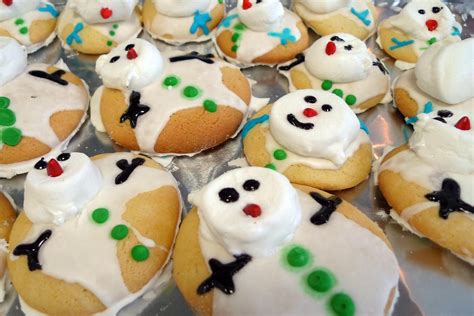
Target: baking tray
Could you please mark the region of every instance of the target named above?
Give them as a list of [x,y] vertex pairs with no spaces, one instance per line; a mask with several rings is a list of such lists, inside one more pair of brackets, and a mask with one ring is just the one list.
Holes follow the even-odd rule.
[[[374,183],[372,173],[371,178],[352,189],[334,193],[351,202],[382,227],[392,244],[401,268],[400,297],[395,307],[394,315],[474,315],[474,268],[426,239],[422,239],[402,229],[387,216],[387,211],[390,209]],[[186,197],[190,192],[200,188],[211,180],[244,161],[242,151],[241,139],[237,137],[221,146],[193,157],[176,157],[168,167],[178,181],[184,203],[184,214],[190,207]],[[386,146],[397,146],[405,142],[411,133],[411,128],[404,124],[403,116],[392,106],[392,104],[378,106],[358,116],[368,125],[376,159],[380,156]],[[118,315],[193,315],[172,280],[159,289],[145,296],[121,311]],[[64,51],[57,39],[49,46],[30,56],[29,63],[40,62],[55,64],[60,58],[64,60],[71,70],[86,81],[92,94],[101,83],[94,70],[96,57]],[[256,97],[268,97],[272,102],[288,92],[288,81],[273,68],[267,67],[256,67],[244,70],[245,75],[257,82],[252,89]],[[125,150],[111,142],[107,135],[97,132],[88,120],[71,142],[67,151],[78,151],[91,155]],[[474,30],[474,0],[458,0],[447,3],[463,27],[463,38],[471,37]],[[0,184],[14,199],[18,207],[22,207],[24,175],[8,180],[0,180]],[[7,293],[6,301],[0,308],[0,313],[11,316],[22,315],[15,291],[10,288]],[[405,1],[391,0],[387,1],[375,1],[380,20],[398,12]],[[394,78],[399,72],[393,65],[393,61],[376,46],[374,35],[367,43],[373,52],[386,63]],[[190,44],[177,48],[183,51],[196,50],[203,53],[213,51],[212,44],[209,42],[200,44]],[[142,33],[141,37],[155,43],[163,51],[177,49],[157,41],[153,41],[147,34]],[[65,0],[53,1],[60,8],[64,7]],[[228,8],[234,6],[236,1],[227,1]],[[290,1],[282,1],[288,6]]]

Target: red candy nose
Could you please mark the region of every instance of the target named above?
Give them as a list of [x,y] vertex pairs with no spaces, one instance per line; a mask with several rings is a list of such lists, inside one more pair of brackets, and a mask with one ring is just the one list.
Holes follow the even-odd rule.
[[250,0],[243,0],[243,3],[242,8],[245,10],[250,9],[252,6],[252,2],[251,4]]
[[470,130],[471,128],[470,121],[468,117],[467,116],[463,116],[456,124],[455,127],[461,130]]
[[303,113],[305,116],[310,118],[318,115],[318,112],[315,110],[311,108],[306,108],[303,112]]
[[105,19],[107,19],[111,17],[113,13],[109,8],[102,8],[100,12],[101,16]]
[[128,50],[127,54],[127,58],[130,60],[136,59],[138,56],[138,55],[134,48],[132,48]]
[[243,210],[246,215],[255,218],[260,216],[262,212],[261,208],[259,205],[255,204],[248,204]]
[[48,176],[53,177],[57,177],[63,174],[63,170],[57,160],[53,159],[50,159],[47,165],[47,172]]
[[438,26],[438,22],[435,20],[431,19],[426,21],[426,25],[429,31],[433,31],[436,30]]
[[2,0],[3,3],[7,6],[11,6],[13,2],[13,0]]
[[336,51],[337,49],[335,43],[331,41],[332,42],[328,42],[326,48],[326,54],[329,55],[333,55]]

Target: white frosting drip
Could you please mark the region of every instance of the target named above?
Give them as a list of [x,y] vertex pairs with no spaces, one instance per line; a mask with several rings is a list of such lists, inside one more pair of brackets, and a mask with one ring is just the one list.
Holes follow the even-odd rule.
[[[115,178],[121,171],[115,164],[120,159],[130,160],[137,157],[130,153],[115,153],[92,162],[100,169],[103,181],[100,192],[85,206],[80,214],[59,226],[48,224],[34,224],[25,239],[22,243],[27,243],[36,239],[38,235],[48,229],[52,229],[52,235],[42,247],[39,257],[42,267],[42,273],[69,283],[77,283],[95,294],[107,308],[117,310],[129,303],[128,298],[132,295],[125,285],[117,256],[117,241],[110,237],[110,232],[113,227],[119,224],[127,224],[122,220],[122,216],[125,211],[127,202],[141,193],[153,191],[164,186],[170,186],[177,188],[176,182],[169,172],[145,166],[137,167],[126,182],[119,185],[115,185]],[[109,217],[107,221],[100,225],[94,223],[90,218],[93,210],[104,207],[109,210]],[[144,236],[136,236],[145,240],[153,242]]]
[[[315,158],[322,158],[332,161],[335,165],[340,166],[348,159],[346,152],[348,148],[358,137],[360,128],[360,124],[356,116],[341,98],[329,92],[312,89],[295,91],[281,98],[275,102],[272,108],[269,121],[270,130],[272,135],[278,143],[298,155]],[[298,122],[305,124],[313,124],[313,128],[309,129],[299,128],[290,123],[289,118],[292,114]],[[307,109],[311,109],[317,112],[317,115],[312,117],[306,117],[303,112]],[[309,103],[304,100],[306,96],[315,97],[317,103]]]
[[323,14],[330,13],[339,9],[347,7],[351,5],[352,0],[296,0],[296,3],[300,3],[313,12],[319,14]]
[[157,11],[160,13],[170,17],[187,17],[194,16],[195,12],[198,11],[203,12],[208,10],[211,0],[152,0]]
[[[143,39],[135,39],[122,43],[108,54],[100,56],[97,60],[96,65],[96,71],[106,87],[111,88],[125,90],[140,90],[154,81],[160,76],[163,70],[163,59],[158,49],[154,45]],[[125,49],[132,46],[138,57],[132,59],[128,58],[129,51]]]
[[72,153],[68,160],[58,162],[64,171],[62,175],[55,177],[48,176],[46,169],[41,170],[33,169],[28,174],[25,183],[25,191],[24,210],[29,219],[34,223],[41,224],[51,224],[61,225],[71,218],[81,212],[82,208],[96,196],[102,185],[102,178],[99,170],[91,161],[87,156],[81,153]]
[[117,22],[129,19],[138,3],[138,0],[119,0],[121,1],[113,0],[70,0],[68,3],[71,9],[75,10],[86,22],[91,24],[100,23],[106,23]]
[[0,37],[0,86],[15,78],[24,71],[27,65],[27,54],[25,48],[20,45],[17,41],[11,38],[5,37]]
[[[236,290],[232,295],[226,295],[217,289],[213,290],[213,315],[323,315],[327,314],[327,304],[333,294],[343,292],[349,295],[355,303],[358,315],[383,315],[391,290],[398,287],[399,271],[396,257],[383,241],[372,233],[339,213],[333,213],[328,223],[320,226],[311,225],[310,218],[320,209],[320,205],[307,194],[297,190],[299,202],[302,212],[301,222],[291,242],[307,249],[313,256],[313,263],[302,269],[293,271],[285,267],[282,258],[286,253],[284,249],[271,257],[255,257],[241,270],[233,276]],[[305,277],[316,268],[326,268],[337,278],[336,286],[325,296],[316,299],[302,284]],[[200,234],[200,246],[206,262],[211,258],[215,258],[225,263],[235,260],[217,241],[204,238]]]
[[280,26],[285,12],[284,8],[280,0],[263,0],[259,3],[255,0],[250,0],[251,7],[246,9],[243,8],[243,0],[239,0],[237,6],[237,11],[240,19],[247,27],[256,32],[265,32],[277,30]]
[[[236,255],[244,253],[257,257],[274,255],[283,245],[291,240],[295,231],[301,220],[301,212],[297,195],[287,178],[280,174],[267,168],[249,167],[235,169],[228,172],[211,182],[198,192],[192,193],[189,197],[189,201],[198,207],[198,213],[201,221],[200,228],[200,237],[210,241],[216,241],[230,253]],[[228,203],[220,199],[221,190],[231,188],[236,190],[239,196],[238,200]],[[261,215],[257,217],[247,216],[243,209],[250,204],[257,204],[261,209]],[[256,191],[246,191],[243,187],[246,180],[256,180],[261,184]]]
[[474,97],[474,90],[473,86],[474,74],[474,63],[471,58],[474,54],[474,39],[471,38],[466,40],[444,45],[437,44],[428,49],[420,58],[415,69],[418,87],[423,91],[432,96],[444,102],[451,104],[461,103]]
[[19,17],[24,14],[31,11],[35,10],[38,6],[41,0],[14,0],[8,7],[4,2],[0,2],[0,21],[4,21],[10,19]]

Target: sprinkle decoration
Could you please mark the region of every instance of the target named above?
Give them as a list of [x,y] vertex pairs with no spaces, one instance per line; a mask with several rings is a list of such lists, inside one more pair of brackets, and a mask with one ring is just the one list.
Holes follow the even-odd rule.
[[368,17],[370,12],[369,9],[367,9],[363,11],[357,11],[353,6],[351,9],[351,13],[359,19],[364,25],[369,26],[370,26],[371,22],[371,20],[366,17]]
[[276,164],[270,163],[268,164],[266,164],[265,167],[266,168],[276,171],[277,169],[275,165]]
[[269,120],[269,115],[267,114],[265,114],[261,116],[250,120],[245,124],[242,130],[241,137],[243,140],[253,128],[260,124],[264,123]]
[[120,225],[116,225],[111,231],[111,237],[116,240],[122,240],[127,237],[129,230],[127,226],[122,224],[118,224]]
[[14,112],[8,108],[11,102],[9,98],[4,96],[0,96],[0,139],[3,144],[10,146],[16,146],[20,143],[22,136],[21,130],[13,126],[16,122],[16,116]]
[[82,39],[79,34],[84,28],[84,24],[82,22],[78,22],[74,27],[73,31],[68,35],[66,39],[66,43],[69,45],[72,45],[75,41],[77,44],[81,44],[83,43]]
[[94,222],[98,224],[102,224],[106,222],[109,218],[109,210],[105,208],[97,208],[92,212],[91,217]]
[[191,86],[187,86],[183,89],[182,94],[182,96],[187,99],[189,100],[193,100],[197,98],[202,94],[201,89],[197,88],[199,87]]
[[338,316],[351,316],[355,315],[355,311],[356,311],[355,305],[351,297],[346,294],[342,293],[336,293],[330,300],[330,307],[334,313]]
[[110,18],[113,14],[113,11],[110,9],[106,7],[100,10],[100,13],[103,19],[104,18],[106,20]]
[[206,111],[209,112],[213,113],[217,111],[217,105],[215,101],[208,99],[207,99],[203,102],[203,106]]
[[414,42],[416,41],[412,40],[401,41],[394,37],[391,40],[395,45],[389,47],[389,50],[393,51],[394,50],[407,46],[414,44]]
[[287,152],[286,154],[285,150],[282,149],[278,149],[274,151],[273,155],[276,160],[285,160],[287,157]]
[[231,41],[234,43],[232,47],[231,46],[231,51],[235,53],[238,51],[242,37],[243,32],[247,30],[247,27],[242,23],[238,23],[233,27],[234,33],[232,34]]
[[14,21],[15,25],[19,26],[19,33],[23,35],[24,35],[28,34],[29,30],[27,26],[22,26],[25,24],[25,20],[21,18],[19,18]]
[[291,29],[289,28],[284,28],[281,33],[275,32],[269,32],[268,35],[272,37],[276,37],[280,39],[281,46],[282,45],[286,45],[290,42],[294,42],[293,43],[297,41],[297,38],[291,33]]
[[205,35],[209,35],[210,32],[207,23],[213,20],[208,12],[201,13],[198,9],[194,15],[194,20],[189,30],[191,34],[195,34],[200,28]]
[[313,271],[307,276],[306,281],[309,288],[316,292],[323,293],[330,291],[333,287],[335,283],[334,278],[329,272],[322,269],[318,269]]
[[56,18],[59,16],[59,12],[51,3],[43,2],[39,8],[38,9],[39,12],[43,12],[51,14],[52,17]]
[[174,75],[170,75],[166,77],[165,78],[163,81],[163,87],[169,90],[170,89],[172,89],[179,85],[179,84],[181,81],[181,80],[178,76]]
[[147,260],[149,257],[150,253],[149,249],[145,246],[141,245],[137,245],[133,247],[131,251],[131,255],[134,260],[138,262],[141,262]]
[[286,258],[286,260],[289,265],[294,268],[301,268],[305,266],[310,262],[311,258],[309,251],[304,248],[300,246],[295,246],[287,253]]

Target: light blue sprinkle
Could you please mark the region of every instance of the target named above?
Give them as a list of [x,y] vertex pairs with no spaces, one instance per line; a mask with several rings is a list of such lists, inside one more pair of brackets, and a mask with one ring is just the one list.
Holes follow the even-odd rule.
[[459,28],[455,26],[453,26],[453,32],[450,34],[453,36],[460,36],[461,34],[461,32]]
[[59,12],[52,4],[48,3],[42,3],[43,6],[39,7],[38,10],[38,11],[42,12],[46,12],[51,14],[52,16],[56,18],[59,16]]
[[224,18],[218,27],[219,28],[223,27],[228,28],[230,27],[233,20],[237,18],[238,18],[238,14],[232,14],[234,15],[230,15]]
[[432,112],[433,110],[433,105],[431,101],[428,101],[424,106],[424,108],[423,113],[427,114]]
[[198,10],[195,12],[193,24],[191,25],[190,32],[191,34],[195,34],[199,29],[201,29],[205,35],[209,35],[209,30],[207,26],[207,22],[211,21],[212,19],[209,13],[207,12],[202,13]]
[[83,30],[84,26],[85,25],[81,22],[80,22],[75,25],[75,26],[72,33],[68,35],[66,39],[66,43],[69,45],[72,45],[75,40],[78,44],[82,44],[82,40],[79,35],[79,33]]
[[395,45],[390,47],[389,46],[389,50],[395,50],[405,46],[412,45],[414,42],[414,40],[401,41],[394,37],[394,38],[391,39],[392,42],[396,44]]
[[269,115],[267,114],[265,114],[261,116],[250,120],[245,124],[242,130],[241,137],[243,139],[247,136],[251,129],[252,129],[259,124],[261,124],[269,120]]
[[359,118],[360,125],[360,129],[361,129],[366,132],[367,135],[369,135],[369,130],[366,124]]
[[416,123],[419,119],[417,116],[413,116],[409,118],[406,118],[405,120],[407,124],[412,124],[412,125]]
[[268,35],[271,36],[280,38],[280,41],[282,45],[287,45],[289,41],[294,42],[297,40],[295,36],[291,33],[291,29],[285,27],[281,33],[275,32],[269,32]]
[[369,26],[371,23],[370,19],[367,19],[368,15],[369,15],[370,11],[367,9],[361,12],[358,12],[353,6],[351,9],[351,13],[357,17],[360,20],[367,26]]

